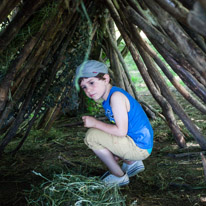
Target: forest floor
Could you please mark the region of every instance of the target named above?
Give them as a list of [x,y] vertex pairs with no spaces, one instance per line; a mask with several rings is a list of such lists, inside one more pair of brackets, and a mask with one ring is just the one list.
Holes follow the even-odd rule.
[[[0,206],[21,205],[27,205],[26,198],[33,187],[39,188],[43,181],[41,177],[34,174],[32,171],[39,173],[48,178],[51,178],[53,174],[67,173],[72,171],[72,173],[83,175],[88,177],[93,176],[100,176],[107,170],[94,155],[91,150],[87,148],[83,141],[84,136],[87,129],[78,124],[71,127],[71,123],[78,123],[81,118],[68,118],[64,117],[56,122],[50,132],[46,134],[40,130],[36,130],[32,131],[28,139],[15,157],[5,153],[0,161]],[[130,179],[130,184],[124,187],[120,188],[120,193],[125,199],[125,205],[130,206],[153,206],[157,205],[166,206],[191,206],[206,205],[206,185],[204,177],[204,173],[200,154],[201,150],[192,138],[182,126],[183,132],[187,133],[186,140],[188,147],[184,149],[179,149],[173,138],[170,130],[162,119],[158,118],[155,120],[151,121],[154,129],[154,148],[150,157],[144,161],[145,167],[145,171]],[[206,127],[206,117],[200,114],[191,106],[182,102],[183,106],[203,132],[205,135]],[[144,95],[144,100],[155,107],[154,102],[150,95]],[[8,147],[7,151],[14,149],[19,141],[17,137]],[[53,205],[46,203],[42,205]],[[184,155],[179,157],[178,154]]]

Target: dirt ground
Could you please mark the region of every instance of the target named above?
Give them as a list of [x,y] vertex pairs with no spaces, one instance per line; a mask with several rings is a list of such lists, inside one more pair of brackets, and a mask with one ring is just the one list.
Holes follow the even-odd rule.
[[[71,171],[77,174],[88,176],[100,176],[107,170],[101,163],[85,145],[83,141],[84,135],[87,129],[80,125],[72,126],[62,126],[80,121],[78,118],[61,118],[56,124],[49,133],[46,134],[42,131],[33,131],[21,149],[14,158],[7,154],[3,155],[0,161],[0,206],[23,205],[27,205],[25,198],[32,185],[39,186],[43,180],[31,172],[36,171],[49,178],[54,173],[58,173]],[[153,126],[155,135],[154,140],[154,148],[150,157],[144,161],[146,170],[137,176],[130,179],[130,184],[119,189],[126,200],[126,205],[131,206],[153,206],[157,205],[166,206],[191,206],[206,205],[206,185],[204,177],[204,172],[200,155],[201,150],[190,135],[187,134],[186,139],[188,147],[184,149],[179,149],[174,140],[170,131],[164,121],[159,118],[151,122]],[[195,112],[193,108],[188,106],[188,111],[192,111],[197,122],[205,134],[205,126],[206,118]],[[6,152],[10,151],[15,148],[19,140],[17,137],[9,146]]]

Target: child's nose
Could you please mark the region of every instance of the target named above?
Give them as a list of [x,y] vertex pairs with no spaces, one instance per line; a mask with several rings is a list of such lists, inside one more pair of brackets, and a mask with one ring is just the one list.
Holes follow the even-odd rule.
[[91,87],[87,87],[87,92],[89,93],[91,91]]

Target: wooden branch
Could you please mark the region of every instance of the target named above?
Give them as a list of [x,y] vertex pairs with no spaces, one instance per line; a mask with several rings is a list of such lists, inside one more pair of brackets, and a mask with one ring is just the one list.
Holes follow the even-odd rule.
[[172,183],[172,181],[169,185],[169,186],[174,188],[178,188],[182,190],[182,189],[189,190],[205,190],[206,188],[206,187],[202,186],[204,187],[199,186],[201,187],[197,186],[192,186],[188,184],[184,184],[183,182],[183,184],[177,183]]
[[206,53],[206,45],[205,38],[197,33],[198,32],[194,32],[191,28],[188,28],[183,25],[182,26],[185,31],[190,37],[199,47],[201,49],[202,49],[203,52]]
[[155,0],[163,9],[169,13],[176,19],[183,24],[188,26],[187,21],[187,15],[189,14],[189,10],[183,6],[180,2],[177,2],[175,5],[173,2],[169,2],[166,0]]
[[[206,139],[201,133],[191,120],[184,111],[180,105],[176,102],[174,97],[173,96],[167,88],[165,88],[165,83],[164,85],[162,81],[158,82],[155,83],[158,83],[164,96],[170,104],[171,104],[172,108],[179,117],[183,122],[187,128],[193,135],[195,140],[199,143],[200,147],[204,150],[206,149]],[[138,67],[143,77],[144,79],[145,77],[145,83],[147,84],[148,88],[152,90],[151,84],[152,86],[152,83],[154,88],[154,84],[148,79],[148,75],[144,72],[146,72],[143,65],[141,65],[139,60],[138,55],[135,50],[131,47],[130,46],[131,50],[130,51],[132,55],[134,60]],[[119,25],[121,26],[121,24],[117,23],[119,24],[116,23],[119,29],[122,34],[123,35],[124,29],[122,29],[120,30]],[[144,27],[143,22],[142,22],[138,20],[138,23],[141,24],[142,27]],[[128,41],[128,37],[124,37],[126,38],[122,37],[125,39],[125,42]],[[153,75],[156,75],[155,71],[152,71]],[[131,14],[129,10],[128,9],[130,15]],[[113,17],[116,18],[116,16]],[[154,30],[154,28],[151,29]],[[158,79],[158,77],[155,78]],[[150,84],[147,83],[151,82],[150,83]],[[128,47],[129,49],[129,44]]]
[[[189,13],[189,11],[182,3],[178,1],[174,1],[170,2],[166,0],[156,0],[161,7],[171,15],[178,21],[179,21],[184,28],[185,25],[185,30],[200,47],[202,49],[206,52],[204,39],[203,39],[201,35],[202,33],[202,29],[196,30],[193,27],[196,25],[194,24],[189,24],[188,21],[188,15],[192,12],[190,11]],[[205,0],[200,0],[203,1]]]
[[206,1],[204,0],[198,0],[203,9],[206,11]]
[[[125,87],[122,75],[120,63],[117,55],[114,49],[111,45],[112,44],[108,44],[110,53],[109,51],[110,67],[111,69],[114,73],[115,77],[115,81],[116,85],[122,88],[123,89],[125,89]],[[111,21],[109,21],[109,24],[112,35],[111,33],[111,39],[109,41],[111,42],[112,40],[115,45],[116,43],[115,32],[113,22]],[[114,38],[112,36],[113,34]]]
[[59,154],[58,159],[63,161],[65,163],[74,167],[78,166],[74,163],[65,158],[60,155]]
[[206,6],[205,2],[201,0],[198,1],[200,2],[196,1],[193,7],[193,10],[190,11],[187,18],[188,23],[192,29],[206,38],[206,9],[204,7]]
[[177,90],[181,93],[184,98],[200,111],[204,114],[206,114],[206,106],[204,105],[195,98],[187,91],[185,87],[182,86],[179,82],[172,74],[167,67],[163,62],[153,50],[147,42],[142,39],[137,30],[134,26],[130,26],[131,30],[132,38],[136,45],[141,44],[141,45],[144,49],[153,59],[156,63],[161,69],[167,77]]
[[22,122],[28,106],[32,98],[32,96],[34,92],[35,88],[37,84],[40,73],[41,72],[38,72],[33,83],[29,88],[27,94],[25,94],[25,98],[21,106],[20,110],[19,110],[16,118],[8,132],[9,133],[6,133],[0,145],[0,157],[4,151],[5,148],[14,137],[19,127]]
[[183,153],[175,154],[169,153],[168,156],[174,158],[182,158],[187,157],[185,158],[197,156],[201,155],[201,153],[206,154],[206,152],[202,151],[204,152],[191,152]]
[[[13,87],[12,88],[12,101],[9,101],[0,117],[0,128],[4,122],[7,118],[9,114],[12,110],[17,101],[21,98],[24,93],[28,88],[30,83],[31,83],[32,79],[40,68],[42,67],[42,62],[44,59],[48,54],[50,50],[47,48],[50,48],[56,35],[63,24],[61,20],[61,16],[64,10],[61,6],[64,2],[65,1],[61,0],[59,7],[58,14],[56,14],[49,22],[51,23],[48,25],[46,25],[46,32],[44,32],[44,38],[36,44],[32,55],[28,58],[26,63],[24,69],[22,69],[20,74],[19,74],[17,79],[15,79],[15,83]],[[43,24],[41,28],[41,29],[45,28]]]
[[65,57],[65,52],[70,41],[70,38],[67,38],[63,45],[58,53],[58,56],[56,60],[55,58],[55,62],[52,67],[51,70],[50,78],[49,79],[45,85],[43,89],[42,95],[41,97],[38,101],[38,103],[33,116],[28,125],[28,126],[27,130],[18,146],[17,146],[13,152],[13,154],[14,156],[19,149],[20,149],[27,137],[34,123],[41,108],[43,102],[54,79],[58,70],[60,69],[64,61]]
[[[117,47],[112,40],[112,37],[110,32],[107,26],[107,31],[110,43],[114,49],[117,54],[124,71],[123,71],[127,80],[128,80],[128,83],[125,84],[126,87],[128,92],[139,102],[140,102],[136,89],[133,82],[132,83],[131,77],[129,73],[129,70],[125,62],[123,57],[119,51]],[[155,119],[155,115],[152,110],[148,107],[147,106],[145,103],[144,105],[142,105],[145,111],[148,115],[150,117],[153,119]],[[142,99],[141,102],[143,102]],[[124,79],[125,81],[125,78]]]
[[[70,123],[57,126],[58,128],[67,127],[82,126],[83,126],[83,121],[76,121],[78,122],[74,122]],[[94,117],[97,119],[101,121],[105,121],[109,119],[108,118],[104,116],[97,116],[99,117]]]
[[204,155],[203,156],[203,152],[200,153],[200,154],[202,161],[204,173],[205,183],[206,181],[206,159]]
[[[40,32],[38,32],[37,36],[33,37],[30,38],[28,42],[27,41],[23,48],[20,52],[19,56],[11,63],[5,76],[3,80],[1,81],[0,86],[0,94],[2,98],[1,97],[0,104],[0,113],[3,111],[9,96],[8,94],[10,87],[11,89],[11,84],[14,79],[16,74],[19,70],[20,68],[26,60],[32,50],[39,39],[42,33],[42,31]],[[23,79],[21,78],[20,78],[21,80]]]
[[194,4],[194,0],[171,0],[176,4],[174,5],[178,5],[179,2],[181,2],[183,6],[187,8],[189,10],[191,10]]
[[[147,67],[148,71],[149,74],[158,85],[165,98],[168,102],[167,96],[172,96],[172,94],[169,89],[166,83],[162,77],[160,73],[153,62],[151,60],[149,56],[144,50],[143,48],[137,45],[136,45],[140,54],[142,57]],[[169,111],[168,109],[168,105],[166,108],[164,104],[162,104],[162,99],[161,102],[162,108],[168,122],[168,124],[172,132],[177,143],[180,147],[186,147],[186,143],[184,138],[184,134],[181,131],[177,123],[171,108]],[[166,91],[167,95],[165,96],[164,92],[165,93]],[[176,104],[178,104],[177,101]]]
[[[114,7],[109,0],[106,0],[107,6],[108,10],[109,9],[112,16],[118,28],[121,33],[130,52],[133,58],[133,59],[137,66],[147,86],[154,97],[162,107],[163,110],[166,117],[167,118],[171,120],[171,118],[172,110],[170,106],[161,95],[157,89],[156,88],[152,80],[148,74],[147,70],[142,62],[141,63],[140,57],[132,43],[129,37],[125,31],[123,26],[118,15],[115,10]],[[180,144],[181,147],[185,147],[185,144],[184,137],[180,143]]]
[[151,25],[134,10],[130,7],[128,7],[127,10],[130,21],[136,25],[142,30],[144,31],[144,32],[152,43],[155,45],[159,44],[158,45],[163,49],[170,53],[180,64],[185,66],[186,69],[190,69],[193,71],[189,71],[192,73],[196,75],[198,80],[200,79],[200,82],[206,86],[206,80],[199,75],[198,76],[198,72],[195,72],[193,68],[192,70],[192,67],[188,67],[188,64],[184,56],[176,46],[169,38],[164,35],[154,27]]
[[164,35],[147,21],[142,17],[133,9],[131,7],[127,7],[127,11],[128,17],[132,23],[139,27],[147,36],[150,40],[156,42],[164,48],[170,53],[175,56],[181,55],[179,56],[183,57],[180,53],[180,52],[175,45],[169,38]]
[[[169,64],[169,56],[171,56],[177,60],[181,65],[177,66],[176,64],[176,68],[174,62],[172,65],[174,66],[169,65],[174,69],[177,68],[175,71],[189,87],[192,91],[194,91],[196,95],[200,97],[205,103],[206,101],[206,91],[204,87],[199,83],[197,81],[189,72],[185,71],[186,70],[181,67],[182,64],[187,69],[191,68],[187,61],[185,61],[184,56],[177,52],[171,47],[169,43],[165,46],[163,45],[161,41],[160,41],[154,37],[154,34],[158,36],[161,35],[163,39],[163,42],[167,41],[162,34],[146,22],[144,19],[140,20],[141,16],[136,13],[135,11],[130,8],[128,8],[128,14],[130,18],[133,22],[135,24],[139,27],[145,32],[152,43],[160,53],[166,60]],[[205,84],[205,80],[201,77],[198,78],[203,81],[201,82]],[[145,25],[143,23],[144,21]],[[164,54],[167,53],[167,55]],[[181,70],[178,69],[182,68],[181,69]]]
[[171,105],[174,111],[179,117],[183,122],[187,128],[193,135],[194,139],[199,143],[200,147],[204,150],[206,149],[206,139],[201,133],[194,123],[192,121],[187,115],[181,106],[177,102],[170,91],[169,90],[164,82],[160,79],[161,74],[158,75],[157,70],[155,71],[153,67],[150,67],[152,70],[151,74],[155,76],[153,77],[159,80],[155,81],[158,83],[160,88],[163,95]]
[[186,70],[185,71],[184,67],[179,64],[173,57],[170,53],[169,53],[163,48],[153,42],[156,48],[164,58],[171,67],[175,72],[175,73],[179,75],[179,76],[188,87],[204,102],[206,103],[206,89]]
[[44,0],[34,0],[32,1],[26,1],[26,2],[23,6],[23,7],[18,13],[12,21],[6,28],[0,36],[1,41],[0,42],[0,52],[4,50],[9,44],[19,31],[21,28],[35,11],[46,1]]
[[181,50],[190,64],[194,66],[196,68],[192,71],[196,72],[197,69],[203,78],[206,79],[206,69],[205,71],[206,65],[206,56],[202,51],[194,42],[190,37],[189,38],[178,23],[166,12],[156,3],[153,1],[146,0],[144,1],[148,3],[147,4],[151,11],[155,12],[156,15],[157,13],[158,21],[163,28],[167,31],[167,33],[170,37],[177,45],[179,49],[180,50]]

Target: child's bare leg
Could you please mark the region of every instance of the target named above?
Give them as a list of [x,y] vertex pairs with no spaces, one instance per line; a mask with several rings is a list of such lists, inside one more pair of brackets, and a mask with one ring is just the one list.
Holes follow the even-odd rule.
[[94,152],[108,168],[113,175],[120,177],[124,175],[124,172],[123,172],[115,159],[114,155],[107,149],[103,149],[99,150],[93,150]]
[[134,163],[136,161],[125,160],[119,157],[114,155],[115,160],[118,161],[121,159],[124,163],[129,164],[129,165]]
[[129,165],[134,163],[136,161],[125,160],[119,157],[114,155],[115,160],[118,162],[120,159],[124,162]]
[[133,164],[135,161],[124,160],[122,161],[129,165]]
[[121,158],[119,157],[114,155],[114,159],[116,160],[117,163]]

